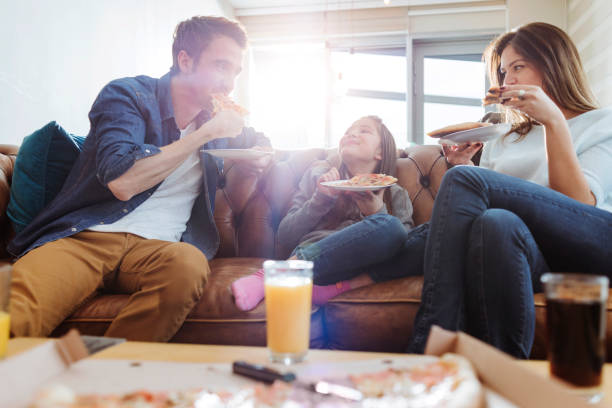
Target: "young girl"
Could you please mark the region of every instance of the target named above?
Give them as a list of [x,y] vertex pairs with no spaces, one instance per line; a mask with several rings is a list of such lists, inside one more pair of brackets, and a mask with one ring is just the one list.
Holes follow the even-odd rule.
[[[424,259],[424,284],[421,305],[416,319],[411,352],[423,352],[431,325],[436,324],[451,330],[463,330],[517,357],[528,358],[534,337],[535,319],[533,292],[541,290],[540,277],[546,271],[604,274],[612,278],[612,150],[612,108],[598,109],[587,83],[576,48],[566,33],[554,26],[543,23],[532,23],[496,38],[485,54],[492,85],[500,87],[502,107],[512,128],[510,135],[485,144],[479,167],[459,166],[450,170],[444,177],[435,201]],[[445,152],[450,164],[467,164],[479,146],[463,146]]]
[[[407,192],[397,185],[375,191],[357,192],[346,192],[323,186],[322,182],[351,178],[355,175],[374,173],[395,174],[397,155],[394,139],[387,128],[377,116],[366,116],[354,122],[342,138],[339,145],[339,163],[324,161],[315,163],[302,178],[290,209],[279,225],[278,240],[288,251],[294,248],[290,259],[313,260],[313,303],[322,304],[340,293],[376,282],[400,277],[406,273],[399,263],[390,261],[401,248],[408,236],[408,231],[413,227],[411,202]],[[243,310],[251,310],[264,298],[263,270],[254,274],[237,280],[231,286],[237,307]]]

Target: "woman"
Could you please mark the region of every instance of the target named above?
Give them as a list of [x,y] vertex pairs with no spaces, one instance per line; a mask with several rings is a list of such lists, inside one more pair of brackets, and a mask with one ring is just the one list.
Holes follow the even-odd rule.
[[[340,163],[318,162],[309,169],[302,178],[290,209],[279,225],[278,240],[289,251],[293,250],[291,259],[313,260],[313,303],[322,304],[332,297],[349,290],[379,281],[391,279],[411,273],[422,274],[422,264],[409,268],[403,267],[404,262],[392,260],[402,246],[410,242],[408,231],[413,227],[411,202],[407,192],[398,185],[372,192],[344,192],[322,185],[323,182],[349,178],[355,175],[374,173],[395,174],[397,153],[393,137],[381,120],[374,116],[368,116],[355,121],[340,140],[339,149]],[[264,298],[263,270],[254,274],[236,281],[231,286],[237,307],[243,310],[251,310]],[[419,242],[424,243],[422,228],[411,230],[410,236]],[[422,243],[417,249],[421,260],[424,248]],[[410,251],[402,251],[404,256],[411,257]]]
[[[509,135],[485,145],[479,167],[461,166],[450,169],[443,179],[433,210],[424,261],[425,284],[410,351],[422,353],[431,325],[436,324],[450,330],[463,330],[517,357],[528,357],[533,343],[535,320],[533,292],[541,290],[540,277],[546,271],[612,274],[612,108],[598,109],[587,84],[577,50],[568,36],[557,27],[543,23],[533,23],[501,36],[491,43],[485,54],[492,85],[500,87],[506,121],[513,125]],[[467,164],[479,146],[465,145],[445,152],[450,164]]]

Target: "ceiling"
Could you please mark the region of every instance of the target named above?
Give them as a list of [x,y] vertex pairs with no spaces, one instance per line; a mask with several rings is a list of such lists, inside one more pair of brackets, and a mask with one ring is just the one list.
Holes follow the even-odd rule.
[[474,3],[488,0],[386,0],[347,0],[238,0],[227,0],[234,9],[237,16],[279,14],[309,12],[343,10],[376,8],[387,7],[407,7],[460,4],[461,3]]

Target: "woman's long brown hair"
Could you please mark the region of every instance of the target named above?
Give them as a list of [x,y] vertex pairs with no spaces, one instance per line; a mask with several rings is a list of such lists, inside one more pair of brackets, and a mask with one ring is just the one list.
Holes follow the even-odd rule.
[[[500,72],[501,56],[506,47],[511,45],[517,53],[536,67],[542,75],[543,81],[543,89],[552,100],[560,107],[579,114],[599,108],[588,84],[577,49],[572,41],[564,31],[553,25],[540,22],[536,22],[522,26],[515,30],[501,35],[491,42],[483,54],[492,86],[502,86],[504,79],[504,74]],[[527,116],[509,108],[502,107],[501,111],[505,114],[505,121],[511,123],[512,127],[508,134],[515,132],[520,134],[516,141],[522,140],[537,122]]]
[[[376,128],[381,140],[381,159],[375,169],[375,172],[389,175],[396,176],[397,162],[397,148],[392,134],[379,116],[370,115],[359,119],[370,119],[376,123]],[[383,200],[389,214],[393,214],[391,202],[391,192],[388,187],[383,194]],[[350,175],[344,163],[341,163],[339,170],[341,175],[346,176]]]

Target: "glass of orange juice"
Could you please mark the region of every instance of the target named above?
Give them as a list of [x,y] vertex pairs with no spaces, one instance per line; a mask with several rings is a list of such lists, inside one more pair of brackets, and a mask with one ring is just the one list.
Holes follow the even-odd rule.
[[287,261],[265,261],[263,265],[265,273],[265,296],[267,325],[267,344],[272,361],[287,364],[292,364],[302,361],[308,353],[310,333],[310,322],[312,291],[312,262],[299,260],[289,260]]
[[10,289],[11,267],[7,265],[0,268],[0,359],[2,359],[6,354],[9,336],[10,322],[9,309]]

